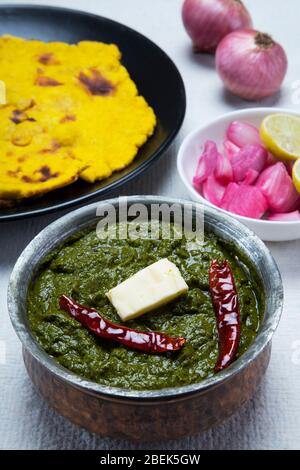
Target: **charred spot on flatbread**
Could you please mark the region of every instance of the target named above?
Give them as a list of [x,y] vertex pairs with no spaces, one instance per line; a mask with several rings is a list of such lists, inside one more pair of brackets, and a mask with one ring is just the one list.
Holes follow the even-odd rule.
[[51,173],[51,171],[49,167],[47,166],[42,166],[38,171],[41,175],[40,182],[44,182],[48,180],[53,178],[57,178],[59,176],[59,172]]
[[14,170],[9,170],[7,171],[7,175],[13,177],[17,176],[21,171],[21,168],[20,167],[18,168],[17,169],[13,171]]
[[88,74],[84,72],[80,72],[79,77],[78,76],[80,82],[91,95],[98,96],[108,96],[113,94],[115,90],[115,86],[108,80],[96,69],[92,68]]
[[11,121],[16,124],[19,124],[25,121],[35,122],[36,120],[33,118],[28,116],[24,111],[18,109],[14,109],[16,110],[13,110],[10,119]]
[[68,114],[70,115],[65,115],[62,119],[61,117],[60,123],[75,122],[76,120],[76,116],[73,114]]
[[39,153],[42,154],[47,154],[52,153],[52,154],[59,150],[61,147],[61,146],[57,141],[53,140],[51,143],[51,146],[47,148],[41,149]]
[[48,53],[41,54],[38,59],[39,62],[44,65],[57,65],[60,63],[56,58],[52,52],[46,52]]
[[41,75],[39,75],[36,79],[35,81],[35,85],[42,87],[53,87],[62,86],[63,84],[55,79],[47,76]]

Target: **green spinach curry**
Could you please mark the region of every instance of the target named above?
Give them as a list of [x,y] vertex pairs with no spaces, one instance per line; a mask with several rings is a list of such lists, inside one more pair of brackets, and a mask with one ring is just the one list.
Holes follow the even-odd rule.
[[[241,335],[238,357],[245,352],[256,336],[262,319],[264,299],[259,298],[256,282],[251,272],[230,246],[226,245],[212,234],[206,233],[204,241],[192,242],[186,239],[110,239],[102,240],[97,237],[95,227],[75,235],[44,260],[30,288],[28,296],[29,321],[32,332],[44,350],[63,366],[86,379],[105,385],[137,390],[147,390],[181,386],[196,383],[215,374],[214,368],[218,355],[218,332],[209,287],[209,266],[213,259],[227,259],[231,264],[239,297],[241,320]],[[126,326],[142,331],[153,331],[162,332],[174,337],[184,337],[187,341],[182,350],[172,353],[160,354],[147,354],[95,336],[59,307],[58,300],[61,295],[68,295],[80,303],[95,308],[103,316],[117,324],[122,323],[106,295],[109,290],[137,272],[162,258],[167,258],[176,264],[189,287],[188,293],[179,299],[159,309],[127,322]]]

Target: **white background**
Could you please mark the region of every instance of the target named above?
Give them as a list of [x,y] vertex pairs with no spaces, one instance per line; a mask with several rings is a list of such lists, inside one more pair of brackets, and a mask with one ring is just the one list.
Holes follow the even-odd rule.
[[[26,245],[40,230],[63,213],[18,222],[0,225],[0,353],[6,348],[6,360],[2,354],[0,368],[0,447],[4,449],[145,449],[295,449],[300,447],[300,351],[300,316],[300,265],[299,260],[300,242],[269,244],[282,273],[286,295],[284,312],[281,324],[274,338],[272,359],[265,380],[253,400],[223,425],[201,435],[177,441],[138,446],[127,442],[102,439],[71,424],[48,408],[46,404],[35,392],[23,366],[20,344],[10,325],[6,304],[6,292],[9,275],[18,256]],[[195,127],[201,125],[225,112],[252,105],[224,93],[213,67],[213,59],[209,56],[192,56],[189,41],[183,29],[180,16],[181,0],[57,0],[53,1],[31,1],[35,4],[63,5],[98,13],[129,25],[151,38],[171,56],[181,71],[187,90],[187,115],[181,131],[173,147],[154,168],[122,188],[121,194],[158,194],[182,197],[188,196],[176,173],[176,154],[180,143],[185,135]],[[270,33],[286,48],[289,59],[289,72],[281,94],[258,104],[282,106],[300,110],[300,105],[292,102],[292,83],[300,78],[299,30],[300,6],[299,0],[245,0],[253,16],[256,28]]]

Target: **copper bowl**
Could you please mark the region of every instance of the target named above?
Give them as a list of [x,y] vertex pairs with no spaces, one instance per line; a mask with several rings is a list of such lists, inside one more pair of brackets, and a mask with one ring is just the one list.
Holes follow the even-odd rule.
[[[12,323],[23,345],[24,362],[30,377],[38,391],[54,409],[74,423],[100,435],[139,441],[148,441],[177,438],[198,433],[221,422],[235,412],[254,395],[255,391],[267,369],[271,351],[271,340],[280,320],[283,304],[283,289],[281,277],[273,257],[262,241],[240,222],[209,207],[205,207],[205,230],[214,232],[220,238],[235,245],[236,250],[243,255],[256,274],[266,298],[265,315],[259,333],[248,351],[226,370],[199,383],[182,387],[148,391],[126,390],[105,386],[85,380],[64,368],[42,350],[31,333],[28,324],[26,301],[28,287],[44,257],[73,233],[99,219],[96,215],[96,209],[102,204],[109,203],[118,208],[119,198],[87,206],[72,212],[56,221],[43,230],[27,247],[18,259],[10,279],[8,294],[8,307]],[[132,204],[141,203],[148,205],[155,204],[189,203],[193,214],[200,205],[181,200],[148,196],[133,196],[126,199],[129,208]]]

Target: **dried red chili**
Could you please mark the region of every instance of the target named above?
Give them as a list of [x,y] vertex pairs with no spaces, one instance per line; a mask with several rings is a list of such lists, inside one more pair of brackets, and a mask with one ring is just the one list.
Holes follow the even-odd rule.
[[219,339],[219,355],[215,367],[215,371],[218,372],[228,367],[234,360],[239,347],[241,326],[240,321],[240,313],[239,308],[238,295],[231,267],[228,261],[221,262],[214,260],[211,264],[209,273],[210,289],[214,308],[216,316]]
[[66,311],[90,331],[103,338],[115,341],[133,349],[137,349],[149,353],[165,353],[180,350],[186,342],[185,338],[180,337],[174,338],[168,336],[162,333],[148,332],[142,332],[119,325],[114,324],[101,316],[96,310],[79,304],[67,296],[63,295],[59,299],[60,308]]

